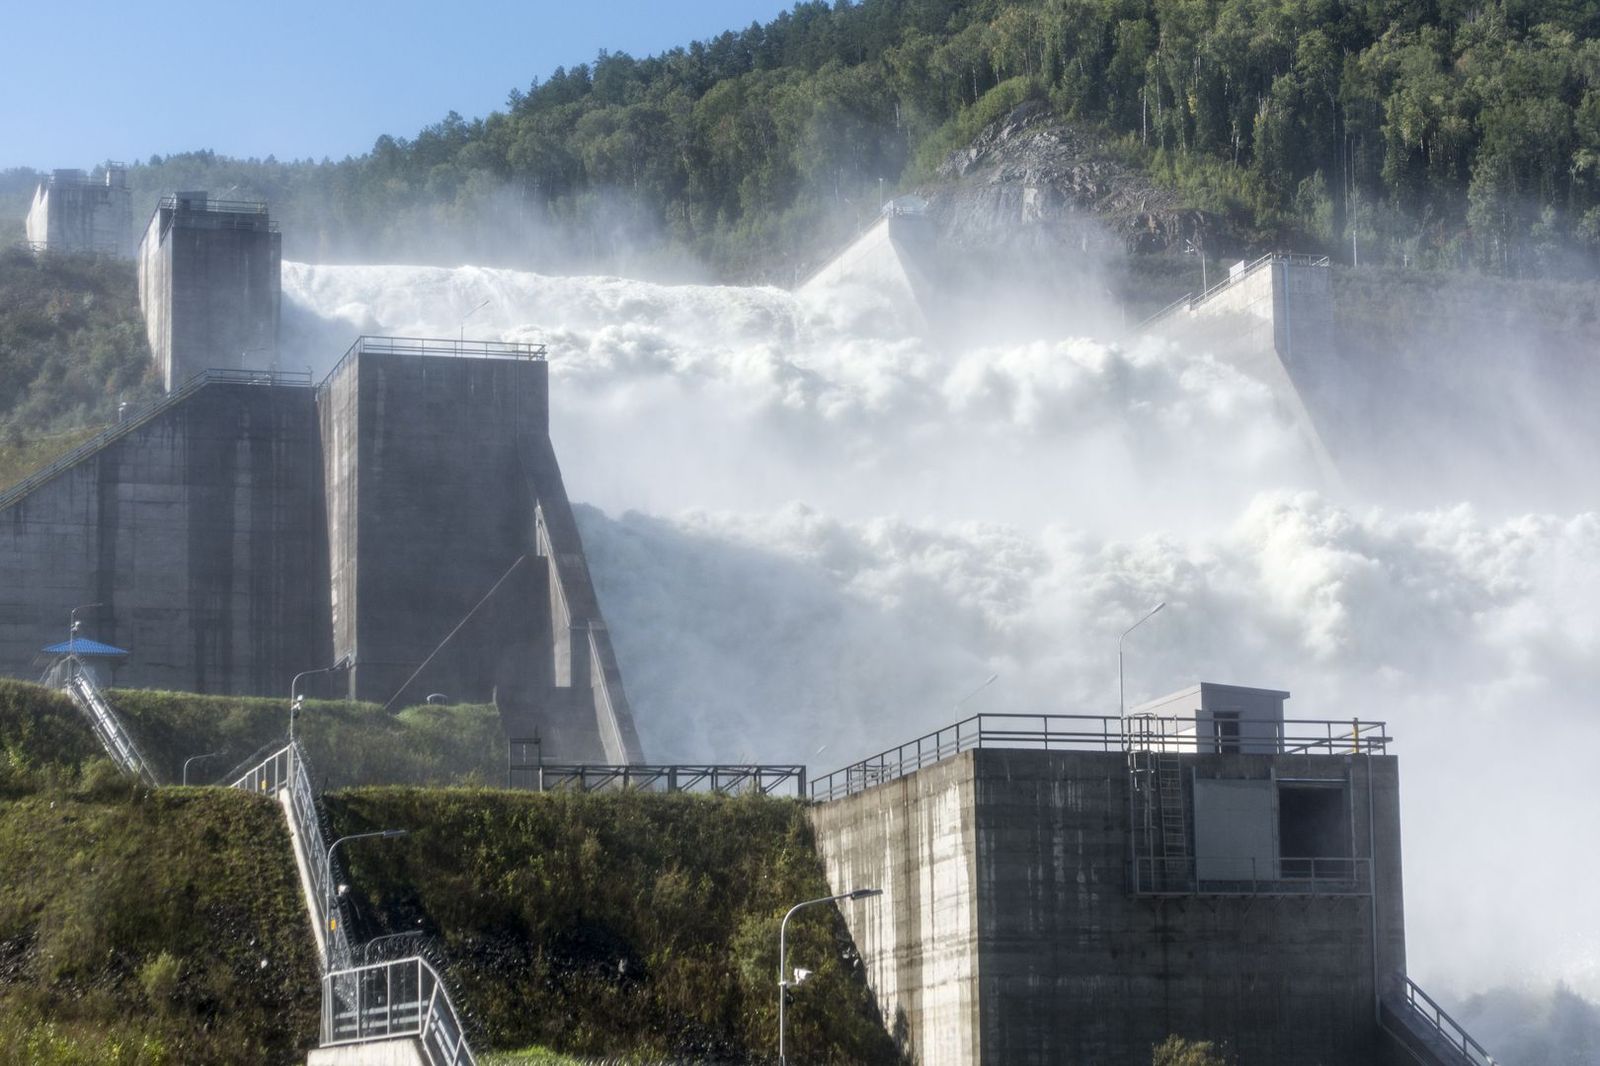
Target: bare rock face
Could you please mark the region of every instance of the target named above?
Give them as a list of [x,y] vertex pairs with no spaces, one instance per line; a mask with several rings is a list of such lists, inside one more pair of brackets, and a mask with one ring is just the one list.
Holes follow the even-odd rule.
[[999,243],[1086,251],[1142,253],[1181,252],[1185,238],[1202,245],[1219,227],[1208,213],[1183,207],[1176,192],[1154,185],[1147,177],[1109,152],[1103,142],[1075,125],[1057,120],[1044,102],[1029,101],[983,131],[970,145],[951,154],[937,172],[941,185],[930,192],[930,212],[944,237],[960,245],[980,247]]

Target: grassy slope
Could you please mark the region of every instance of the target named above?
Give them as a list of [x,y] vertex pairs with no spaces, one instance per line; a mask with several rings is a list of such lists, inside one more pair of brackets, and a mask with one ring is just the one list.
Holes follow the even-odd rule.
[[234,792],[188,790],[151,792],[133,787],[103,758],[70,702],[35,687],[0,682],[0,1062],[47,1064],[185,1064],[298,1061],[318,1022],[316,960],[288,853],[287,832],[277,807]]
[[[494,790],[370,787],[331,793],[325,801],[337,832],[403,826],[413,833],[400,841],[356,844],[347,853],[360,939],[419,928],[435,937],[480,1047],[507,1049],[505,1065],[569,1063],[568,1055],[757,1062],[772,1055],[777,924],[788,904],[828,892],[800,804],[754,797],[534,794]],[[0,1063],[271,1061],[315,1029],[314,961],[276,808],[216,790],[135,791],[115,774],[67,700],[38,686],[0,680]],[[370,705],[310,704],[302,728],[329,780],[480,780],[498,771],[503,750],[491,708],[416,708],[391,718]],[[792,964],[816,970],[791,1012],[791,1036],[819,1062],[868,1063],[895,1061],[838,916],[819,907],[791,924]],[[282,735],[282,702],[117,691],[112,697],[163,771],[219,740],[243,747]],[[179,994],[169,997],[156,958],[170,936]],[[77,1051],[27,1050],[46,1038],[79,1045]]]
[[[471,1023],[489,1048],[539,1045],[578,1055],[616,1054],[707,1061],[760,1061],[773,1055],[777,1020],[773,991],[779,921],[789,904],[829,892],[801,805],[789,800],[692,796],[535,794],[499,791],[367,788],[329,794],[325,799],[336,833],[407,827],[409,837],[353,847],[347,861],[363,937],[420,928],[437,936]],[[790,923],[791,964],[817,971],[798,994],[790,1019],[790,1036],[811,1062],[893,1063],[896,1052],[880,1024],[841,919],[818,907]]]

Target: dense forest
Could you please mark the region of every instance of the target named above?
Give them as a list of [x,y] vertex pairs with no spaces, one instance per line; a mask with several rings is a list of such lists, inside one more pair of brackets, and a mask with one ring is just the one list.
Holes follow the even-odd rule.
[[[873,213],[883,194],[927,182],[943,155],[1023,99],[1046,100],[1059,118],[1095,130],[1123,156],[1203,210],[1245,217],[1262,238],[1398,266],[1465,268],[1512,276],[1558,276],[1595,269],[1600,242],[1600,0],[836,0],[807,0],[772,21],[644,59],[610,52],[512,92],[504,110],[471,121],[453,113],[409,139],[383,135],[366,155],[337,162],[233,161],[202,152],[149,160],[130,175],[140,197],[186,186],[273,200],[285,222],[288,255],[309,259],[414,258],[525,262],[533,249],[599,257],[622,248],[681,249],[725,277],[785,277]],[[12,171],[0,185],[11,203],[33,175]]]

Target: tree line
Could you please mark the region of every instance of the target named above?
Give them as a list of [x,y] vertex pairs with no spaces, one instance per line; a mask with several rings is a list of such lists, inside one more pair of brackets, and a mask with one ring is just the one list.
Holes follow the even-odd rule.
[[367,154],[337,162],[236,161],[201,153],[153,159],[130,175],[137,191],[199,186],[273,200],[284,217],[288,254],[311,258],[402,257],[422,242],[430,255],[522,261],[546,248],[594,258],[621,246],[685,249],[726,277],[785,279],[873,215],[883,195],[918,184],[981,123],[1024,98],[1047,100],[1057,116],[1099,131],[1115,151],[1202,208],[1231,217],[1262,240],[1325,250],[1347,260],[1471,269],[1516,276],[1593,272],[1600,246],[1600,0],[837,0],[807,0],[769,21],[645,58],[609,51],[510,93],[505,109],[471,121],[453,113],[409,138],[381,136]]

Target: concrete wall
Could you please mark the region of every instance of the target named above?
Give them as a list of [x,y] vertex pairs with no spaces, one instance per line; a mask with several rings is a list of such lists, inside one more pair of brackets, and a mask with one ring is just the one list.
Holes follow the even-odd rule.
[[313,397],[310,389],[213,384],[161,413],[0,511],[0,672],[34,677],[33,661],[40,647],[65,638],[69,609],[97,601],[104,606],[81,613],[87,635],[130,650],[132,656],[114,674],[116,684],[194,691],[281,694],[294,672],[328,659],[326,572],[321,489]]
[[115,683],[203,692],[283,695],[293,675],[350,657],[350,671],[311,679],[305,690],[316,693],[339,683],[355,698],[411,705],[437,692],[456,702],[497,702],[509,737],[542,737],[544,754],[555,761],[639,762],[643,755],[548,434],[547,366],[541,359],[457,357],[451,344],[366,338],[321,387],[213,382],[119,428],[86,457],[0,508],[0,673],[37,677],[37,650],[64,638],[69,610],[83,603],[105,604],[85,617],[88,634],[132,652]]
[[902,1024],[921,1063],[1148,1063],[1151,1046],[1170,1034],[1227,1043],[1241,1066],[1364,1066],[1378,1057],[1374,973],[1404,969],[1396,768],[1393,758],[1372,758],[1374,840],[1367,835],[1367,757],[1183,755],[1185,771],[1207,777],[1347,776],[1359,857],[1376,853],[1376,896],[1134,896],[1130,891],[1130,796],[1125,756],[1120,753],[1001,751],[984,748],[816,810],[812,816],[831,882],[837,892],[863,884],[886,888],[881,912],[844,910],[889,1025]]
[[99,181],[91,181],[80,171],[56,171],[51,179],[39,184],[25,223],[26,238],[35,249],[67,253],[95,253],[127,258],[133,254],[133,234],[131,197],[121,170],[111,170]]
[[927,329],[929,312],[940,298],[932,288],[926,271],[932,259],[929,248],[934,236],[930,222],[924,217],[912,215],[886,215],[881,217],[846,248],[806,280],[797,291],[803,294],[818,294],[840,285],[864,288],[883,296],[908,327],[920,331]]
[[[543,361],[394,355],[369,347],[349,356],[331,377],[322,399],[330,528],[330,565],[336,657],[351,655],[353,693],[360,698],[386,702],[521,558],[533,556],[534,502],[518,456],[520,435],[547,436],[547,368]],[[534,659],[545,615],[531,602],[527,576],[537,565],[530,557],[482,607],[404,692],[412,703],[438,691],[455,700],[488,701],[499,683],[512,685],[523,661]]]
[[1280,405],[1297,424],[1326,478],[1337,484],[1338,475],[1326,443],[1327,427],[1321,414],[1330,408],[1318,398],[1337,376],[1330,267],[1279,258],[1249,272],[1205,300],[1158,322],[1155,331],[1211,352],[1214,356],[1267,385]]
[[168,391],[206,369],[261,369],[276,366],[281,297],[281,238],[265,214],[211,209],[202,192],[163,201],[152,216],[138,251],[139,299],[153,356]]

